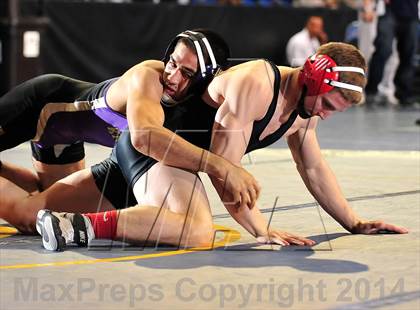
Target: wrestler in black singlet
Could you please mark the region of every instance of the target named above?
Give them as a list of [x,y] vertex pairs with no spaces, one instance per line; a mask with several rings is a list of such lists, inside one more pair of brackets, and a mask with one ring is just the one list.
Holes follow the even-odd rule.
[[[117,208],[123,208],[135,205],[136,201],[131,189],[135,182],[154,165],[157,161],[152,158],[137,152],[131,144],[129,131],[122,131],[116,147],[114,147],[111,157],[91,167],[92,173],[98,188],[111,203]],[[205,149],[209,149],[211,137],[211,130],[215,116],[216,110],[205,103],[198,97],[193,97],[181,104],[171,107],[162,106],[165,116],[164,127],[173,131],[189,142]],[[130,181],[130,186],[127,185],[126,179]],[[122,171],[127,174],[125,178]]]
[[[111,157],[92,167],[92,171],[97,185],[107,199],[117,208],[122,208],[135,205],[136,201],[132,192],[132,188],[139,178],[151,168],[157,161],[136,151],[131,144],[130,137],[130,133],[127,131],[122,133],[116,146],[113,150]],[[165,117],[164,127],[176,132],[186,140],[204,149],[209,149],[211,138],[211,130],[213,125],[216,109],[211,108],[199,98],[195,97],[183,104],[170,108],[163,106]],[[281,79],[279,70],[273,63],[269,62],[274,72],[274,81],[273,86],[274,92],[273,97],[266,114],[261,120],[254,122],[253,128],[246,152],[247,153],[257,149],[263,148],[273,143],[282,137],[287,130],[291,127],[298,115],[296,111],[293,111],[286,123],[282,124],[280,128],[260,141],[259,137],[271,119],[275,111],[280,88]]]

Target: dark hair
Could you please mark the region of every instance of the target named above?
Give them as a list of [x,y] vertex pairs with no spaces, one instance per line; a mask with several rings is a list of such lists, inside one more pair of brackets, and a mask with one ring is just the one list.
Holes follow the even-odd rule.
[[314,19],[321,19],[323,22],[323,17],[319,15],[310,15],[306,20],[305,26],[306,25],[308,25],[310,21],[312,21]]
[[[164,60],[165,66],[169,60],[171,54],[174,50],[177,44],[181,42],[187,46],[193,53],[197,55],[196,48],[194,44],[194,37],[200,37],[204,36],[207,40],[213,52],[216,62],[216,66],[213,65],[202,37],[199,41],[205,64],[204,72],[198,70],[194,78],[191,82],[188,92],[190,94],[197,94],[201,95],[205,90],[216,74],[219,68],[223,70],[227,69],[228,65],[228,59],[230,56],[230,50],[225,40],[218,34],[210,29],[199,28],[197,29],[184,31],[184,32],[173,39],[166,50]],[[195,31],[196,35],[193,35]]]

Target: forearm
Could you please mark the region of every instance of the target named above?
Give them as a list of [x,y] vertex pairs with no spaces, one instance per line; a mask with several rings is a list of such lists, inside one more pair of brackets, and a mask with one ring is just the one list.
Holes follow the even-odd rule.
[[308,189],[324,210],[330,215],[348,231],[352,231],[360,221],[359,217],[357,215],[351,208],[343,195],[336,179],[334,175],[328,166],[325,161],[321,161],[317,166],[309,169],[304,169],[298,166],[298,170]]
[[252,236],[256,237],[268,236],[268,224],[266,220],[261,213],[258,207],[254,206],[251,210],[247,207],[237,207],[231,204],[225,204],[226,208],[230,214],[235,220],[238,223],[248,231]]
[[138,151],[157,160],[167,165],[185,169],[197,172],[200,171],[221,179],[225,178],[227,161],[221,157],[194,145],[185,140],[173,132],[163,127],[148,127],[134,133],[132,133],[132,144]]
[[211,180],[223,203],[225,207],[233,218],[252,235],[255,237],[263,236],[267,236],[268,225],[267,221],[261,213],[259,209],[255,206],[251,209],[245,206],[244,207],[240,207],[232,202],[231,198],[226,190],[225,191],[224,185],[220,180],[210,177]]

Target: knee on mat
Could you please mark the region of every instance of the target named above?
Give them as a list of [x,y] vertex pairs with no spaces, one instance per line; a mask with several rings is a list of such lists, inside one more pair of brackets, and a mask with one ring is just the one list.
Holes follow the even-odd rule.
[[196,227],[192,228],[189,230],[188,243],[189,246],[198,247],[207,247],[212,245],[213,243],[214,235],[214,231],[212,222],[208,223],[207,221],[199,221],[201,222],[197,223]]
[[26,219],[22,219],[17,223],[15,227],[17,228],[20,233],[28,235],[36,235],[37,233],[35,225],[35,222],[31,219],[32,220]]

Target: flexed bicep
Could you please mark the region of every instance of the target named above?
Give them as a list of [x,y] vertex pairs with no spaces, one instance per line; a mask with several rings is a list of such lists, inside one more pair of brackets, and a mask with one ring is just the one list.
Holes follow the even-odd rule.
[[130,129],[131,130],[138,130],[147,126],[162,126],[164,121],[164,114],[160,102],[163,92],[163,85],[160,83],[159,74],[156,70],[146,67],[142,67],[132,73],[127,84],[128,91],[127,100],[127,117]]
[[249,139],[252,123],[245,125],[238,121],[233,113],[228,112],[223,115],[219,115],[220,123],[216,120],[213,127],[212,138],[210,149],[211,152],[221,156],[234,164],[228,172],[228,174],[221,179],[217,180],[213,178],[212,181],[222,200],[226,206],[233,206],[238,204],[243,205],[247,205],[252,209],[259,195],[260,187],[254,177],[241,167],[240,163],[241,159],[245,153]]
[[210,151],[221,156],[235,164],[239,164],[246,151],[252,129],[252,123],[245,123],[241,121],[230,111],[229,111],[222,105],[219,109],[216,115],[214,125],[213,124],[212,137]]
[[160,103],[160,99],[162,95],[163,89],[159,81],[159,75],[157,71],[150,68],[140,68],[130,74],[132,75],[128,77],[127,86],[128,90],[127,99],[127,106],[126,111],[128,124],[131,135],[131,141],[134,147],[140,152],[144,146],[149,144],[150,132],[153,128],[162,128],[164,121],[164,113]]

